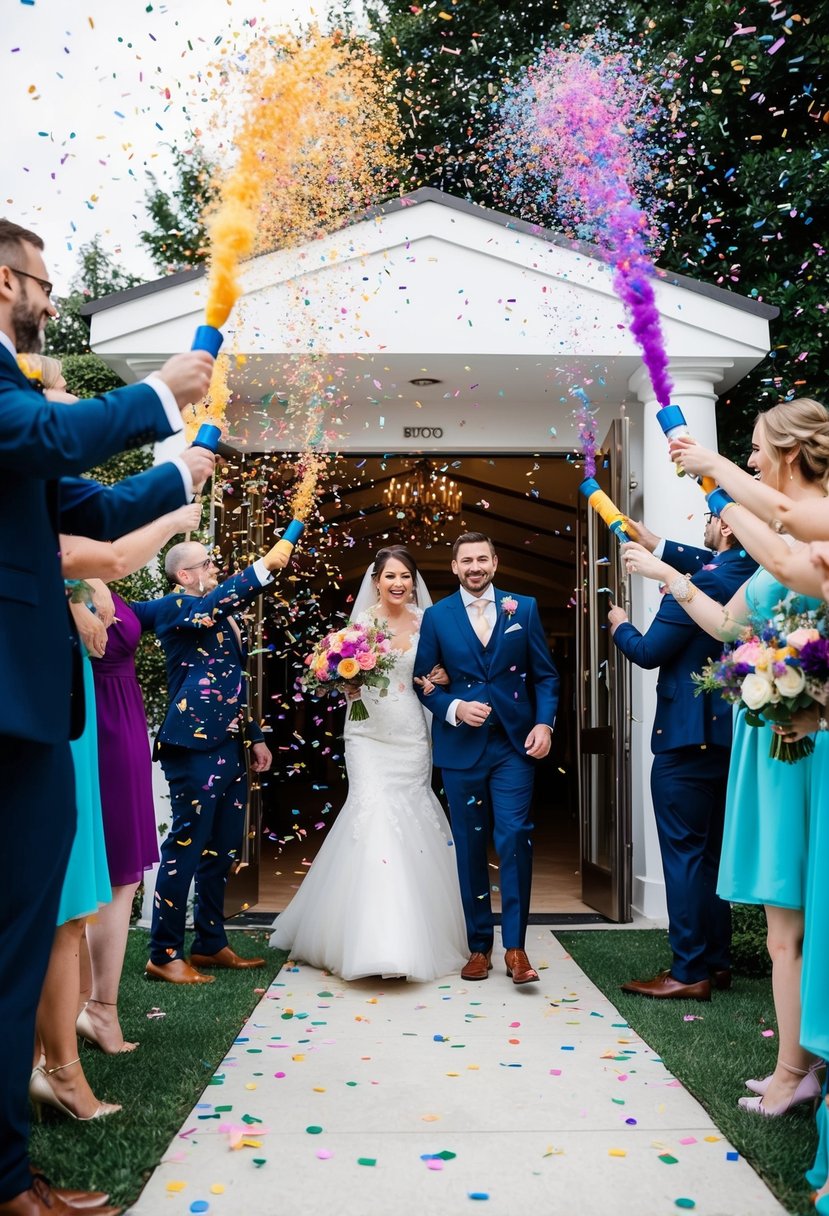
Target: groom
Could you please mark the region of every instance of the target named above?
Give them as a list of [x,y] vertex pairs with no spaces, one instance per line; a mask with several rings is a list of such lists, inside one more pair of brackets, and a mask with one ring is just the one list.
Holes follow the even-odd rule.
[[452,570],[460,582],[459,592],[425,610],[414,670],[425,674],[440,664],[449,675],[449,689],[416,680],[416,693],[433,714],[434,761],[440,767],[449,804],[470,955],[461,975],[464,980],[484,980],[491,966],[493,931],[487,851],[490,821],[500,865],[503,940],[507,973],[517,985],[539,980],[524,951],[532,875],[531,806],[535,761],[549,752],[558,696],[559,678],[548,649],[534,598],[500,593],[492,586],[498,562],[490,537],[472,532],[459,536],[453,547]]

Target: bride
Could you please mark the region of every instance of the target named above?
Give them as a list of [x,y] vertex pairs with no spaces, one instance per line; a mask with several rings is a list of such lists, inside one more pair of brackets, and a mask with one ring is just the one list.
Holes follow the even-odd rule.
[[[364,721],[346,721],[344,750],[349,787],[347,799],[296,895],[275,922],[270,946],[290,950],[293,957],[347,979],[378,975],[424,982],[460,970],[468,954],[453,844],[447,819],[431,788],[431,752],[426,717],[413,689],[413,667],[423,610],[432,602],[410,553],[400,545],[381,549],[365,576],[350,619],[384,623],[396,657],[385,697],[374,688],[348,689],[349,696],[361,695],[370,716]],[[444,673],[435,670],[429,677],[437,681]]]

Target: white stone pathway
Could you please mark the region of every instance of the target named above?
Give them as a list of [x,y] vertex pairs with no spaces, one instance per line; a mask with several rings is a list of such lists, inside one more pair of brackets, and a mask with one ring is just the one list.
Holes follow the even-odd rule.
[[457,976],[423,985],[373,979],[348,984],[306,966],[283,969],[263,998],[131,1211],[132,1216],[325,1216],[452,1216],[479,1211],[482,1216],[660,1216],[691,1209],[699,1216],[781,1216],[784,1210],[749,1166],[735,1155],[701,1106],[687,1093],[563,949],[548,928],[532,926],[526,946],[542,982],[517,989],[505,975],[500,952],[487,982],[464,984]]

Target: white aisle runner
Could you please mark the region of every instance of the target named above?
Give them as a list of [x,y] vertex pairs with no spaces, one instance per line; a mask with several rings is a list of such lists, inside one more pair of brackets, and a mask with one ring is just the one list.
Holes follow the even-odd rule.
[[733,1152],[702,1108],[671,1075],[544,927],[532,926],[526,948],[542,982],[517,989],[504,974],[502,951],[493,955],[495,967],[486,982],[464,983],[457,976],[422,985],[371,979],[348,984],[306,966],[284,969],[266,993],[131,1211],[132,1216],[277,1216],[454,1216],[479,1210],[483,1216],[660,1216],[692,1209],[697,1216],[780,1216],[785,1212],[751,1168]]

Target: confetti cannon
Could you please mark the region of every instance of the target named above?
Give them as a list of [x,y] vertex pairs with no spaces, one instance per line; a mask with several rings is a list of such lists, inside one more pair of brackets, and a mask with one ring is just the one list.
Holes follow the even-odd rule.
[[[681,436],[690,436],[691,433],[680,407],[676,405],[668,405],[657,410],[657,418],[665,436],[670,441]],[[711,477],[693,477],[705,493],[710,512],[719,516],[725,506],[734,501]],[[686,476],[685,471],[677,466],[676,471],[679,476]]]
[[205,350],[216,359],[224,339],[223,335],[219,329],[212,325],[204,324],[197,328],[191,348],[193,350]]
[[633,538],[628,533],[625,522],[626,518],[605,492],[601,488],[595,478],[589,477],[580,482],[579,490],[587,499],[588,503],[600,516],[606,524],[609,530],[615,534],[620,543],[624,543]]

